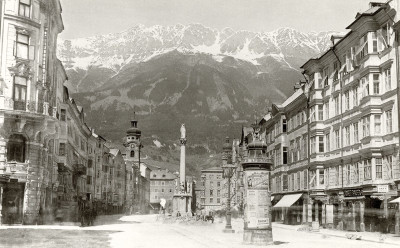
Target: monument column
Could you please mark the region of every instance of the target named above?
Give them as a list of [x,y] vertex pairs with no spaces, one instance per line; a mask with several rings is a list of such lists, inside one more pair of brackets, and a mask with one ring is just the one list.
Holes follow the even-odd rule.
[[180,145],[181,143],[180,152],[180,182],[181,190],[184,189],[184,191],[186,186],[185,184],[186,180],[185,169],[185,154],[186,138],[186,131],[185,126],[183,123],[180,130],[181,132]]
[[186,137],[186,133],[185,124],[182,124],[180,131],[181,134],[180,139],[181,148],[180,146],[180,162],[179,189],[176,189],[173,199],[173,208],[174,214],[178,215],[178,211],[180,215],[192,212],[191,211],[191,185],[186,184],[185,161],[185,155]]

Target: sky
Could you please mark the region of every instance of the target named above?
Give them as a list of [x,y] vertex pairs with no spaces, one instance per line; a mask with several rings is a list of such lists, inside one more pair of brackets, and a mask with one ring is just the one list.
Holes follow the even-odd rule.
[[317,31],[336,31],[343,32],[347,26],[353,21],[357,12],[365,11],[368,7],[369,0],[61,0],[63,11],[62,15],[65,29],[61,35],[62,39],[68,39],[120,32],[138,24],[142,24],[146,26],[159,25],[174,25],[179,23],[184,25],[192,23],[200,23],[206,26],[218,29],[230,27],[236,30],[246,30],[258,32],[271,31],[281,27],[290,27],[304,32]]

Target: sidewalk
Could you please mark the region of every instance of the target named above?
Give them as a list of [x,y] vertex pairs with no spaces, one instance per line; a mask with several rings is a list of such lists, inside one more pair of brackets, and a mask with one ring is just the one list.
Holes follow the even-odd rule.
[[[303,231],[305,232],[325,235],[338,237],[345,238],[347,239],[346,234],[356,234],[360,236],[361,236],[361,240],[372,242],[390,244],[396,245],[400,245],[400,237],[393,234],[383,234],[376,232],[353,232],[345,231],[330,229],[326,229],[320,228],[319,232],[315,232]],[[296,231],[301,228],[305,226],[303,225],[288,225],[280,223],[275,223],[274,221],[273,226],[273,228],[278,228],[283,229],[294,230]],[[301,232],[300,229],[299,232]]]

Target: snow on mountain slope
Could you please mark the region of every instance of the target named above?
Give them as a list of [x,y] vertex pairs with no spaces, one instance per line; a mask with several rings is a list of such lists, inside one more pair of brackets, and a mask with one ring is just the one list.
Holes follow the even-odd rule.
[[299,66],[289,61],[284,57],[295,57],[302,54],[313,55],[321,52],[329,46],[329,36],[335,32],[305,33],[289,28],[281,28],[271,32],[261,32],[237,31],[227,28],[221,31],[198,24],[183,25],[178,24],[173,26],[158,26],[146,27],[142,25],[137,25],[121,33],[115,33],[99,36],[69,40],[60,40],[58,50],[60,59],[65,63],[67,69],[86,69],[91,66],[104,67],[118,72],[124,66],[132,62],[136,63],[149,60],[155,56],[177,49],[185,53],[206,53],[216,56],[220,61],[225,55],[250,62],[256,65],[260,65],[259,59],[266,56],[271,56],[284,62],[288,68],[295,68]]

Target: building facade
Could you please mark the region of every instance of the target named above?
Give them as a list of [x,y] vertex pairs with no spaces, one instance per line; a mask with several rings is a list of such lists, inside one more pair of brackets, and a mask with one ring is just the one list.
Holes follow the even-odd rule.
[[159,169],[157,170],[152,170],[150,173],[150,204],[152,205],[152,209],[156,212],[161,209],[160,203],[161,199],[165,199],[165,208],[166,212],[172,212],[172,202],[175,190],[177,186],[177,177],[171,172],[167,169]]
[[1,221],[3,223],[38,223],[39,210],[43,211],[52,205],[52,198],[55,191],[54,184],[56,180],[53,176],[56,174],[54,169],[55,143],[59,130],[58,119],[62,94],[62,86],[58,84],[63,81],[56,80],[59,67],[56,52],[57,36],[64,28],[61,16],[61,7],[58,0],[46,1],[33,0],[29,1],[8,0],[10,1],[0,1],[0,22],[1,26],[0,39],[1,58],[0,63],[0,172],[0,204],[3,215]]
[[[368,10],[362,13],[358,13],[354,21],[348,26],[349,32],[345,35],[332,37],[332,44],[326,51],[308,60],[302,67],[306,82],[295,83],[295,92],[281,104],[273,104],[264,118],[260,121],[261,135],[265,136],[268,157],[273,160],[274,168],[271,174],[272,199],[274,207],[273,220],[289,224],[312,223],[314,227],[319,225],[346,230],[392,232],[399,229],[399,223],[395,223],[398,206],[389,202],[399,196],[400,167],[399,169],[399,127],[398,116],[399,110],[398,79],[399,61],[398,46],[399,24],[396,12],[399,8],[398,0],[387,3],[371,3]],[[242,131],[241,146],[243,150],[241,157],[246,157],[246,146],[250,133],[245,127]]]

